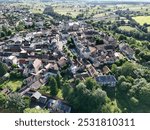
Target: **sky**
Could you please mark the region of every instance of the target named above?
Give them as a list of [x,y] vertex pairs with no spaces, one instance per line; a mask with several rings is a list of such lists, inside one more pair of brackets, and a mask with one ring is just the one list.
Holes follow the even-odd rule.
[[[144,2],[142,1],[146,2],[150,2],[150,0],[94,0],[97,1],[139,1]],[[93,0],[87,0],[90,1],[95,1]]]
[[[142,3],[142,1],[146,2],[150,2],[150,0],[83,0],[84,1],[141,1]],[[82,1],[82,0],[81,0],[81,1]]]
[[[87,1],[146,1],[146,2],[150,2],[150,0],[87,0]],[[83,0],[86,1],[86,0]],[[7,0],[6,0],[7,1]],[[9,1],[9,0],[8,0]]]

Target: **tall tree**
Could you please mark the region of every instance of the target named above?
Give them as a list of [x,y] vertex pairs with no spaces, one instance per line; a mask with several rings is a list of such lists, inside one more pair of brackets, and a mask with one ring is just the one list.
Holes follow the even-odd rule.
[[52,96],[56,96],[58,92],[58,88],[56,80],[54,77],[50,77],[49,82],[50,89],[50,93]]
[[26,104],[24,99],[21,95],[17,93],[12,93],[14,94],[9,95],[7,103],[7,110],[8,108],[9,112],[13,112],[17,113],[24,112],[22,111],[26,108]]
[[91,90],[95,90],[98,86],[99,87],[95,80],[92,78],[87,78],[85,82],[85,84],[87,88],[87,89]]
[[0,93],[0,108],[3,108],[1,109],[5,108],[7,99],[7,96],[2,93]]
[[57,85],[60,90],[61,87],[61,76],[59,75],[57,75],[56,78]]
[[83,83],[79,83],[76,87],[74,91],[70,96],[69,101],[70,103],[77,112],[101,112],[101,109],[104,104],[105,104],[107,96],[106,92],[105,92],[101,89],[99,88],[92,91],[86,88],[88,87]]
[[6,75],[6,73],[8,69],[6,65],[4,63],[0,62],[0,77],[2,77],[5,73]]
[[62,88],[63,98],[66,100],[70,100],[68,98],[70,97],[73,91],[73,90],[69,84],[68,83],[64,83],[63,87]]

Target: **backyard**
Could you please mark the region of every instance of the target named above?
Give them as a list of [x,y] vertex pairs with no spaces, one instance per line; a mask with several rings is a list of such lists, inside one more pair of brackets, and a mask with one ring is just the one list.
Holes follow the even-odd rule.
[[8,88],[14,92],[18,89],[21,88],[23,81],[22,79],[17,79],[19,80],[11,80],[5,81],[2,85],[1,83],[0,88]]

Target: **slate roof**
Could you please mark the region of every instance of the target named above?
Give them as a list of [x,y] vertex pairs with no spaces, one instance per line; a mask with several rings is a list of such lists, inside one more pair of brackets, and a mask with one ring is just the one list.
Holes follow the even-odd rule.
[[96,78],[96,81],[104,83],[102,82],[117,82],[116,78],[112,75],[104,75],[100,76]]

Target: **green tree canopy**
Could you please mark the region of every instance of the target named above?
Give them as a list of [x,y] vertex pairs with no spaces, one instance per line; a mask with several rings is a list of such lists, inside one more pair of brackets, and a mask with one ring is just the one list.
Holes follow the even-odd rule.
[[10,94],[7,101],[7,110],[8,108],[9,112],[13,112],[18,113],[23,112],[23,111],[26,107],[27,105],[24,98],[19,94],[17,93],[12,93],[14,94]]
[[5,73],[6,75],[6,73],[8,69],[6,65],[4,63],[0,62],[0,77],[2,77]]
[[24,113],[49,113],[49,111],[45,109],[37,108],[26,108],[24,111]]
[[48,84],[49,84],[50,88],[50,93],[52,96],[56,96],[58,92],[58,86],[55,78],[54,77],[50,77]]
[[5,108],[7,99],[7,96],[5,95],[6,94],[0,93],[0,108]]

